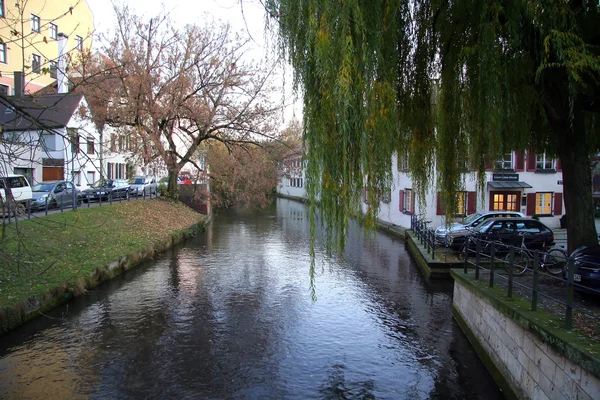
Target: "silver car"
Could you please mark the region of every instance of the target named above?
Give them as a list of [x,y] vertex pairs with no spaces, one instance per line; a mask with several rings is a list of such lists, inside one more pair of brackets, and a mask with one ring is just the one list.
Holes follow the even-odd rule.
[[130,179],[130,194],[136,196],[143,196],[156,195],[157,191],[157,182],[155,176],[138,176]]
[[48,208],[57,208],[67,206],[71,206],[74,198],[77,203],[81,203],[81,193],[77,188],[73,186],[72,182],[62,180],[60,181],[48,181],[32,186],[32,195],[33,199],[31,203],[31,209],[38,210]]
[[477,227],[485,221],[492,218],[507,217],[525,217],[525,215],[519,212],[503,211],[490,211],[486,212],[475,213],[468,216],[461,223],[457,222],[452,223],[450,226],[442,225],[435,230],[435,237],[437,242],[445,244],[446,246],[457,245],[457,243],[453,243],[453,238],[459,236],[463,237],[469,229]]

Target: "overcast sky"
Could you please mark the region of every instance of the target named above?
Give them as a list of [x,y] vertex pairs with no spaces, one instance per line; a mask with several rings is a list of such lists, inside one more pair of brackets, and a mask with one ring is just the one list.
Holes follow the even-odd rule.
[[[194,24],[203,25],[207,18],[229,23],[237,31],[244,31],[252,37],[252,51],[248,53],[252,58],[259,59],[265,58],[267,54],[267,47],[264,30],[265,22],[265,14],[264,9],[258,0],[243,0],[243,11],[239,0],[114,0],[121,4],[128,3],[135,13],[150,18],[156,16],[164,10],[169,12],[173,21],[177,21],[183,24]],[[94,16],[94,23],[97,33],[105,33],[115,26],[115,17],[111,0],[86,0]],[[295,106],[288,109],[285,116],[286,120],[291,119],[295,112],[297,119],[301,119],[300,107],[297,101]],[[289,84],[285,91],[286,103],[291,102],[293,96]],[[287,82],[292,82],[288,66]]]

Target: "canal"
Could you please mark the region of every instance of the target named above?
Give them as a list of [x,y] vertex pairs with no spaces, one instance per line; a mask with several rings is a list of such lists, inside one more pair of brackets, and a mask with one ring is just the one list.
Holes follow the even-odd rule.
[[322,246],[317,247],[313,297],[309,273],[308,220],[305,205],[280,198],[270,210],[253,213],[217,214],[206,233],[11,332],[0,337],[0,398],[49,398],[56,399],[99,398],[342,399],[500,399],[504,398],[451,315],[452,282],[426,283],[406,252],[403,242],[383,233],[365,237],[357,228],[350,231],[346,253],[327,257]]

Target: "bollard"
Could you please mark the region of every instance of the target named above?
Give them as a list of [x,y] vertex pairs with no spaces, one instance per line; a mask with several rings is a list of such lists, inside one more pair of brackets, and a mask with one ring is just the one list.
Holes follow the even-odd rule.
[[533,281],[532,296],[531,307],[532,311],[536,311],[537,308],[539,288],[539,269],[540,261],[539,263],[540,256],[539,252],[535,251],[534,255],[533,268]]
[[567,265],[567,299],[565,321],[565,326],[568,330],[572,329],[573,306],[574,276],[574,263],[572,258],[569,258]]
[[491,242],[490,255],[490,276],[489,287],[493,289],[494,283],[494,277],[495,257],[496,249],[495,242],[493,241]]

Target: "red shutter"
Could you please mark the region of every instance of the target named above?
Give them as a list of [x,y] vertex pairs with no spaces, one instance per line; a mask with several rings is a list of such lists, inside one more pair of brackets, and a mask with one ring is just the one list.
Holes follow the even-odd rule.
[[472,191],[469,192],[467,192],[467,213],[468,215],[472,214],[476,212],[476,192]]
[[562,215],[562,193],[555,193],[554,196],[554,215]]
[[517,151],[515,154],[515,168],[516,172],[520,172],[524,171],[524,153],[521,151]]
[[534,193],[527,193],[527,204],[526,213],[529,217],[530,216],[535,214],[536,203],[535,205],[536,199],[536,194]]
[[487,171],[491,171],[493,168],[494,164],[491,160],[487,159],[485,161],[485,170]]
[[405,191],[401,190],[399,192],[399,211],[403,212],[404,210],[404,205],[403,207],[404,199],[404,192]]
[[536,155],[532,150],[528,150],[527,153],[527,161],[526,170],[529,171],[535,171],[536,169]]
[[495,192],[491,191],[490,190],[489,197],[489,211],[493,211],[493,207],[494,197]]
[[556,161],[556,171],[558,172],[562,172],[562,168],[560,158],[557,158]]
[[444,215],[445,213],[445,211],[443,209],[441,202],[441,195],[438,191],[437,196],[436,211],[436,215]]
[[413,191],[411,191],[412,196],[411,197],[410,212],[412,215],[415,211],[415,192]]
[[365,187],[364,192],[363,199],[364,203],[368,203],[367,196],[367,190]]

